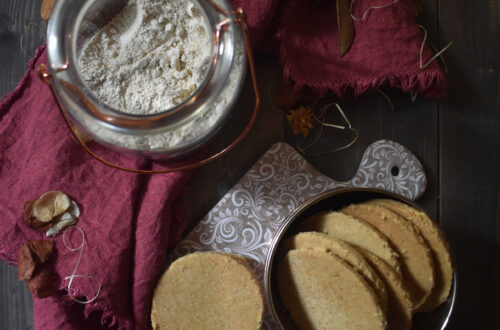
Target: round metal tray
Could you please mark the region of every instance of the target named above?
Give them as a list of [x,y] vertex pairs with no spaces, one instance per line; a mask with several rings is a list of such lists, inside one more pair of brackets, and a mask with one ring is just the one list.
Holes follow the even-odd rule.
[[[279,229],[271,243],[270,248],[265,265],[264,281],[267,301],[274,319],[278,325],[285,329],[293,329],[297,328],[293,324],[287,311],[281,302],[277,289],[276,267],[279,261],[277,256],[279,255],[280,243],[287,238],[295,234],[299,224],[305,219],[314,214],[324,211],[337,210],[343,207],[351,204],[364,202],[372,199],[385,198],[396,200],[404,203],[423,211],[419,205],[395,194],[380,190],[369,188],[349,188],[330,191],[321,194],[307,201],[295,209],[293,213],[287,218]],[[413,315],[412,329],[417,330],[445,329],[448,323],[452,313],[455,301],[457,286],[456,269],[455,267],[454,279],[448,299],[434,311],[426,313],[417,313]]]

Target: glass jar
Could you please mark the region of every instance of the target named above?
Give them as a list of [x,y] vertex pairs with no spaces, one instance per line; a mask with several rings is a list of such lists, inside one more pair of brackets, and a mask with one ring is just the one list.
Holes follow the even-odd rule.
[[109,107],[92,92],[83,79],[79,65],[79,57],[85,44],[128,4],[129,0],[65,0],[56,2],[48,24],[47,33],[48,71],[50,75],[50,82],[58,100],[72,120],[92,138],[102,144],[116,150],[169,158],[181,156],[191,152],[206,144],[227,119],[243,85],[246,68],[245,42],[242,30],[226,0],[184,0],[192,3],[201,12],[207,29],[212,38],[211,43],[211,60],[204,79],[190,96],[178,105],[154,114],[141,115],[128,113]]

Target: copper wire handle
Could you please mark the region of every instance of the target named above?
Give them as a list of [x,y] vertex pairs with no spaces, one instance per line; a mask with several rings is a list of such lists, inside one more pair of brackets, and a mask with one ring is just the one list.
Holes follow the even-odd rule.
[[246,19],[242,9],[239,8],[232,14],[236,17],[235,22],[241,25],[244,37],[245,49],[248,59],[249,66],[253,84],[253,88],[255,96],[255,106],[251,117],[247,125],[238,137],[226,147],[214,154],[200,161],[169,169],[159,170],[145,170],[123,167],[108,161],[104,159],[92,151],[81,139],[72,128],[70,120],[67,114],[64,110],[60,99],[50,79],[51,75],[43,63],[38,66],[39,72],[44,82],[49,85],[54,96],[60,112],[65,122],[74,138],[83,149],[92,157],[102,163],[110,167],[127,172],[142,174],[160,174],[192,169],[202,166],[220,157],[235,147],[246,136],[253,126],[256,120],[260,104],[260,96],[256,77],[255,66],[251,48],[250,41]]

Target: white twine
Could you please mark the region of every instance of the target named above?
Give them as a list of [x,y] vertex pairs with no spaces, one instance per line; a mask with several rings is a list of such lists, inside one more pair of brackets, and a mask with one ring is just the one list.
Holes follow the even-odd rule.
[[[81,304],[87,304],[92,302],[97,299],[100,293],[101,287],[101,283],[96,279],[93,276],[76,274],[78,269],[86,242],[85,237],[85,233],[80,227],[76,226],[71,226],[64,231],[63,236],[63,243],[67,249],[71,251],[71,252],[75,252],[80,251],[79,255],[74,268],[72,275],[65,277],[65,281],[69,280],[67,288],[69,297],[73,300]],[[86,278],[91,280],[95,282],[98,286],[97,293],[92,299],[85,301],[80,300],[74,297],[72,293],[72,284],[74,278]],[[66,234],[72,229],[76,229],[80,232],[81,236],[81,241],[80,245],[76,248],[70,247],[66,241]]]
[[373,6],[368,8],[364,13],[361,18],[358,18],[354,16],[353,11],[353,5],[355,1],[356,0],[352,0],[351,3],[350,12],[351,10],[351,16],[353,20],[358,21],[364,21],[367,16],[371,10],[376,9],[382,9],[393,5],[399,2],[399,0],[394,0],[391,2],[387,4],[378,6]]

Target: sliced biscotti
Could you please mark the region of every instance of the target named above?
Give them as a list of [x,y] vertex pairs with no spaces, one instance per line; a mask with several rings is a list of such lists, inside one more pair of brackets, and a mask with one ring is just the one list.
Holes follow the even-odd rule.
[[386,199],[377,199],[369,202],[384,207],[398,214],[415,225],[429,245],[435,262],[436,270],[435,287],[431,294],[424,303],[418,310],[424,312],[433,310],[447,299],[449,295],[453,280],[453,269],[452,258],[450,253],[450,249],[442,232],[438,226],[431,220],[427,214],[408,205],[394,200]]
[[242,257],[218,252],[197,252],[181,258],[172,263],[159,281],[153,295],[151,318],[153,329],[261,329],[264,310],[264,301],[260,285],[258,281]]
[[284,242],[284,246],[287,251],[295,249],[320,247],[325,249],[343,260],[360,273],[374,290],[380,301],[381,306],[384,311],[387,311],[388,301],[386,288],[384,283],[377,274],[359,252],[355,248],[340,240],[331,237],[325,234],[316,232],[302,232],[288,239]]
[[429,246],[412,223],[393,212],[383,207],[377,205],[366,203],[351,205],[342,209],[341,212],[371,224],[387,237],[401,257],[401,262],[404,285],[409,291],[414,311],[422,305],[433,290],[435,274],[434,264]]
[[388,263],[396,271],[400,273],[400,265],[398,255],[389,243],[388,239],[370,224],[340,212],[326,212],[317,214],[306,219],[299,226],[298,231],[317,231],[342,240],[354,246],[370,251]]
[[387,263],[370,252],[360,249],[360,252],[384,281],[387,289],[389,301],[387,314],[388,326],[388,330],[408,330],[411,328],[412,316],[412,305],[409,294],[403,286],[403,283],[401,275],[397,274]]
[[278,287],[282,302],[288,310],[293,321],[301,329],[340,329],[345,330],[354,329],[358,330],[367,329],[373,330],[378,329],[385,329],[387,323],[384,313],[376,295],[372,289],[360,274],[345,262],[325,249],[318,248],[290,250],[278,266]]

